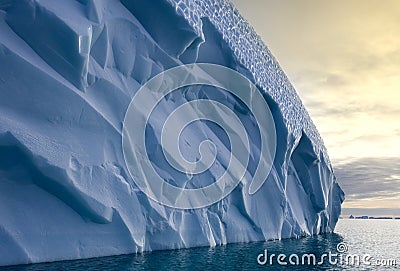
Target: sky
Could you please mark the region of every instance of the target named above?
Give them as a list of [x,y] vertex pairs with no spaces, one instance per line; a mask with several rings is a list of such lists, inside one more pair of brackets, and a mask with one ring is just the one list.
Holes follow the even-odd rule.
[[232,0],[234,4],[261,37],[278,61],[299,94],[318,129],[327,147],[338,180],[346,194],[345,208],[400,208],[400,0],[296,0]]

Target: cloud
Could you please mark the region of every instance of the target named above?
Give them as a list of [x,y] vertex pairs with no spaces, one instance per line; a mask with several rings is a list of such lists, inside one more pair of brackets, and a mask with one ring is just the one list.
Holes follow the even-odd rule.
[[339,74],[329,74],[326,79],[325,81],[326,85],[328,85],[334,87],[338,87],[343,86],[348,84],[348,81],[343,75]]
[[312,101],[307,101],[306,104],[307,109],[308,109],[314,113],[313,116],[317,117],[322,116],[328,118],[336,118],[342,116],[347,117],[351,117],[358,114],[367,114],[371,116],[377,116],[381,117],[390,116],[388,117],[396,116],[400,116],[400,108],[392,106],[387,106],[380,104],[357,104],[349,103],[337,104],[327,101],[321,101],[316,100]]
[[379,206],[378,201],[386,200],[386,205],[391,203],[393,208],[394,207],[400,208],[400,158],[364,158],[360,159],[356,159],[334,163],[334,170],[338,180],[342,188],[346,194],[346,201],[355,203],[361,200],[367,205],[372,205],[363,207],[388,207],[386,206]]
[[400,182],[396,176],[399,176],[400,158],[381,159],[376,157],[400,157],[400,34],[400,1],[396,0],[377,1],[373,0],[301,1],[247,0],[233,0],[234,3],[255,28],[277,59],[299,94],[317,127],[326,145],[336,173],[347,195],[347,204],[373,207],[399,205],[400,201]]

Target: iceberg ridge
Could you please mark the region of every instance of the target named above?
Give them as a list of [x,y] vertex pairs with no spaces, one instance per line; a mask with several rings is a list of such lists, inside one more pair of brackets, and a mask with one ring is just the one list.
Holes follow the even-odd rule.
[[[133,253],[145,251],[219,245],[236,242],[245,242],[297,237],[333,231],[340,214],[344,194],[337,182],[323,141],[293,87],[266,46],[233,6],[225,0],[154,0],[150,1],[114,0],[22,0],[0,2],[0,266]],[[218,64],[238,71],[259,87],[272,112],[277,134],[277,148],[272,170],[263,186],[253,195],[249,195],[247,181],[242,182],[227,197],[208,207],[191,210],[180,210],[164,206],[149,199],[135,184],[126,167],[121,144],[124,117],[131,100],[142,85],[157,74],[170,68],[195,62]],[[163,100],[150,119],[150,125],[146,128],[147,148],[154,167],[171,184],[184,187],[189,180],[194,187],[205,186],[222,174],[230,148],[226,134],[217,126],[207,122],[197,122],[183,131],[180,140],[183,152],[198,160],[198,143],[205,139],[213,139],[220,151],[217,157],[218,164],[198,176],[186,176],[167,169],[160,148],[162,121],[180,104],[197,99],[211,99],[222,102],[236,112],[250,134],[258,134],[254,119],[247,108],[231,94],[222,89],[205,86],[195,86],[176,90]],[[253,174],[255,165],[260,156],[259,139],[256,135],[252,142],[249,174]]]

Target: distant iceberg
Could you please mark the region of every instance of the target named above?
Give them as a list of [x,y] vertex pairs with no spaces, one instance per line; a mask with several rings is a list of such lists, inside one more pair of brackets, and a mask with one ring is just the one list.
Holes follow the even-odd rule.
[[[125,0],[20,0],[16,1],[0,1],[0,266],[123,254],[154,250],[183,248],[296,237],[333,231],[340,214],[344,195],[335,178],[327,152],[322,140],[297,94],[271,53],[249,25],[232,5],[224,0],[155,0],[147,1]],[[255,194],[248,195],[249,183],[241,182],[227,197],[208,207],[191,210],[174,209],[150,200],[136,185],[126,168],[121,141],[124,117],[130,102],[140,87],[154,76],[170,68],[195,62],[219,64],[239,72],[258,86],[271,110],[276,127],[277,147],[272,169],[267,180]],[[211,98],[229,105],[243,119],[247,118],[246,127],[251,130],[253,122],[247,108],[223,89],[196,86],[170,95],[155,113],[147,131],[149,156],[158,172],[174,185],[183,185],[175,175],[165,169],[165,160],[160,155],[160,123],[178,104],[195,99]],[[225,136],[219,127],[206,122],[198,122],[182,134],[182,141],[200,142],[205,138],[217,138],[221,149],[218,162],[230,152]],[[205,186],[222,173],[220,168],[213,168],[197,176],[188,176],[195,186]],[[260,153],[256,137],[251,147],[252,155],[248,171],[251,175]]]

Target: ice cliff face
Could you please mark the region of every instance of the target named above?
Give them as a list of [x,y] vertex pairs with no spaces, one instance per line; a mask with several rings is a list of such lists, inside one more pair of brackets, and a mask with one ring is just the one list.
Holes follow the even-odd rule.
[[[272,55],[247,23],[230,4],[224,1],[200,0],[154,0],[150,1],[118,0],[22,0],[18,1],[0,1],[0,265],[6,265],[131,253],[149,250],[191,247],[294,237],[333,231],[339,215],[344,195],[336,180],[323,142],[295,91]],[[277,130],[277,149],[272,171],[259,191],[253,195],[248,195],[246,182],[240,183],[230,195],[212,206],[194,210],[182,210],[166,207],[149,199],[137,187],[127,171],[122,150],[121,137],[124,115],[132,98],[139,88],[152,77],[169,68],[193,62],[203,62],[219,64],[237,70],[259,86],[272,112]],[[169,176],[159,155],[158,119],[164,119],[177,103],[205,97],[223,101],[237,111],[250,130],[253,123],[242,104],[222,89],[198,86],[173,94],[162,104],[149,128],[149,155],[158,171],[179,186],[179,180]],[[215,136],[225,145],[226,138],[217,126],[201,122],[182,134],[183,140],[199,141]],[[219,174],[218,170],[211,170],[191,179],[195,185],[206,185]],[[259,156],[256,138],[252,148],[255,162]],[[197,145],[190,153],[197,153]],[[230,152],[227,146],[222,152]]]

